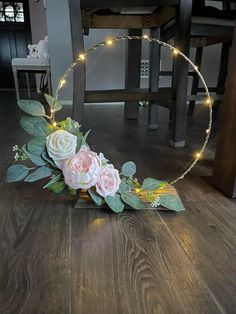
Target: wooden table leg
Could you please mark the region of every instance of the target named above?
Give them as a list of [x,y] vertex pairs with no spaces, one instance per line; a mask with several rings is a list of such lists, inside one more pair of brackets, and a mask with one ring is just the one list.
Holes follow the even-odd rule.
[[[160,47],[157,43],[153,42],[150,43],[149,64],[149,90],[153,92],[157,92],[159,89],[159,83],[160,61]],[[151,129],[157,129],[158,127],[158,103],[150,100],[149,105],[148,124],[148,128]],[[160,28],[152,28],[150,32],[150,37],[160,39]]]
[[16,95],[16,99],[18,100],[20,99],[19,86],[18,75],[17,70],[14,66],[13,71],[13,75],[15,87]]
[[[142,42],[139,40],[128,40],[127,43],[126,67],[125,80],[125,88],[129,90],[140,88],[140,74],[141,54]],[[125,118],[128,119],[137,119],[139,114],[139,102],[137,101],[126,101],[125,104]],[[136,29],[129,29],[129,33],[128,31],[129,36],[141,36],[142,34],[142,30]]]
[[235,101],[236,97],[236,62],[235,58],[236,52],[236,20],[235,22],[234,35],[232,47],[230,53],[229,63],[228,68],[228,73],[226,81],[226,86],[224,98],[222,105],[221,112],[221,118],[220,125],[217,142],[215,158],[213,169],[213,175],[212,180],[214,184],[224,192],[232,197],[236,197],[236,105]]
[[27,87],[28,97],[31,98],[31,93],[30,84],[29,73],[27,72],[25,72],[26,76]]
[[[177,55],[174,60],[173,87],[176,94],[176,103],[173,109],[172,137],[170,142],[171,146],[176,147],[185,147],[187,108],[187,93],[188,73],[188,69],[189,65],[182,57]],[[192,2],[191,0],[180,0],[179,5],[177,10],[176,21],[175,47],[187,56],[189,55],[190,46],[191,26]]]

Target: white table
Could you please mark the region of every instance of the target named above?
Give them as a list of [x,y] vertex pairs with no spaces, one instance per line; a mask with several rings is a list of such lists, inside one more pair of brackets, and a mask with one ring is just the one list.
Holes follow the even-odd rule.
[[18,71],[24,72],[26,73],[27,87],[28,91],[28,95],[31,99],[31,94],[29,77],[28,73],[30,72],[37,73],[46,73],[48,78],[48,86],[49,94],[52,94],[51,85],[51,76],[50,65],[49,60],[45,59],[24,58],[13,58],[12,61],[12,68],[14,79],[16,94],[17,100],[21,99],[20,98],[19,86],[18,75]]

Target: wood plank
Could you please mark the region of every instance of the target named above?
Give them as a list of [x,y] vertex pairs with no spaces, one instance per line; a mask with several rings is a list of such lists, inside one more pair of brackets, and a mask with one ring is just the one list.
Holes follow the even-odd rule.
[[[74,208],[91,210],[98,209],[98,207],[92,200],[87,191],[80,191],[79,196],[78,194],[78,199],[75,204]],[[171,210],[162,206],[155,207],[151,206],[149,197],[151,197],[144,191],[140,191],[138,192],[134,190],[133,193],[139,196],[142,201],[143,205],[143,209],[148,210],[153,210],[151,211],[159,210],[163,211],[164,210]],[[176,197],[181,203],[181,200],[177,191],[173,185],[168,185],[167,187],[153,191],[155,193],[155,197],[159,197],[161,195],[172,195]],[[107,203],[103,204],[99,207],[101,210],[105,209],[109,209]],[[125,204],[124,210],[128,210],[132,209],[129,205]],[[184,206],[182,206],[182,207],[179,211],[185,210]]]
[[[67,208],[64,204],[62,199],[56,199],[48,193],[42,193],[41,184],[25,184],[19,183],[9,184],[5,183],[5,171],[13,159],[11,145],[24,143],[27,138],[19,125],[19,112],[16,108],[15,94],[10,98],[7,92],[1,97],[0,116],[0,150],[5,154],[1,154],[0,169],[0,267],[0,313],[8,314],[15,313],[43,313],[62,314],[69,313],[70,297],[70,280],[69,227],[69,217]],[[9,106],[3,106],[3,99],[7,102]]]
[[157,214],[143,211],[129,212],[118,216],[105,211],[95,210],[76,210],[72,211],[72,313],[79,313],[183,313],[187,311],[193,313],[203,313],[207,308],[209,313],[222,313],[220,309],[185,254],[181,250],[176,240],[162,222]]
[[186,211],[184,215],[180,216],[176,219],[164,213],[160,214],[163,220],[178,240],[181,246],[200,273],[202,278],[207,284],[209,289],[220,304],[224,313],[234,313],[236,308],[236,302],[235,297],[236,291],[235,268],[236,261],[235,254],[236,241],[235,237],[236,231],[235,225],[236,217],[236,207],[231,202],[201,179],[198,179],[194,176],[190,176],[182,181],[176,186],[186,207]]
[[96,2],[93,0],[81,0],[81,5],[82,9],[110,8],[117,8],[140,7],[157,6],[178,5],[178,0],[134,0],[129,0],[131,1],[123,0],[113,0],[112,2],[107,0],[97,0]]
[[118,102],[129,101],[150,100],[154,100],[167,101],[172,100],[171,95],[171,89],[169,88],[160,88],[159,92],[150,92],[146,89],[123,90],[114,90],[92,91],[86,91],[85,102],[89,103],[104,102]]
[[159,27],[170,20],[174,17],[176,12],[175,8],[170,6],[163,9],[156,13],[135,15],[123,14],[118,15],[112,14],[97,14],[94,12],[91,13],[84,10],[82,12],[82,23],[83,27],[88,28],[114,29],[137,29],[152,28]]
[[[214,188],[201,176],[211,172],[212,158],[213,152],[206,153],[205,160],[201,161],[195,168],[194,175],[190,175],[180,182],[176,187],[186,207],[186,211],[179,215],[173,215],[169,213],[161,213],[161,217],[168,228],[172,232],[208,287],[211,294],[218,302],[222,312],[227,313],[234,313],[236,306],[236,301],[234,297],[236,292],[235,267],[235,249],[236,203],[231,201]],[[120,169],[122,163],[128,160],[133,160],[137,163],[138,177],[142,178],[150,176],[161,179],[172,179],[180,173],[192,159],[192,153],[195,148],[196,142],[190,134],[194,135],[199,138],[199,130],[197,126],[202,119],[198,114],[194,115],[193,122],[188,127],[189,145],[194,142],[194,146],[180,150],[174,150],[167,146],[168,132],[165,134],[163,125],[157,132],[146,132],[145,118],[144,109],[141,113],[139,124],[129,123],[122,127],[122,114],[119,109],[91,106],[89,110],[88,125],[93,128],[97,135],[89,139],[94,150],[99,149]],[[207,307],[203,312],[212,313]],[[96,123],[92,118],[96,115]]]
[[236,129],[236,112],[235,108],[236,86],[236,64],[235,60],[236,48],[236,27],[235,25],[234,36],[232,46],[230,54],[230,58],[228,68],[228,73],[226,81],[226,86],[224,98],[222,107],[221,112],[221,116],[220,131],[218,137],[216,152],[213,170],[213,175],[212,179],[213,183],[223,191],[232,197],[236,197]]

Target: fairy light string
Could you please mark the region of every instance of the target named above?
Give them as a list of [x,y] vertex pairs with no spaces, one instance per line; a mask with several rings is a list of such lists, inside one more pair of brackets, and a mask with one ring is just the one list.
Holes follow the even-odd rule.
[[[171,45],[160,40],[155,38],[150,38],[147,34],[142,36],[122,36],[114,38],[111,38],[106,41],[104,41],[93,46],[89,49],[83,53],[80,53],[73,63],[71,64],[62,76],[57,86],[55,94],[55,99],[58,99],[59,92],[67,82],[66,80],[68,76],[73,69],[75,67],[81,62],[85,62],[87,57],[89,53],[97,49],[98,48],[106,46],[110,48],[114,46],[114,43],[122,41],[135,40],[146,40],[150,42],[154,42],[164,47],[168,47],[172,52],[174,56],[180,56],[184,58],[188,62],[199,77],[203,85],[205,92],[206,99],[205,101],[208,106],[209,110],[209,117],[208,126],[207,126],[205,139],[201,148],[195,155],[195,157],[193,161],[187,169],[180,175],[175,179],[170,182],[169,181],[169,185],[173,185],[184,178],[193,168],[199,160],[202,157],[208,142],[210,136],[212,125],[212,100],[206,83],[197,66],[186,56],[179,50]],[[55,128],[57,125],[55,118],[55,112],[52,111],[52,124]]]

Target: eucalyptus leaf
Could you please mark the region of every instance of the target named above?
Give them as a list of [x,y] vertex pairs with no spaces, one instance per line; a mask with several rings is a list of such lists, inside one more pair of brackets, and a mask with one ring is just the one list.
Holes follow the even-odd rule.
[[53,193],[58,194],[60,193],[65,189],[66,185],[64,181],[59,181],[57,182],[56,182],[49,186],[48,189],[52,191]]
[[101,206],[103,203],[103,198],[95,192],[93,188],[90,188],[88,191],[89,194],[93,201],[97,206]]
[[47,94],[44,94],[45,97],[51,109],[55,109],[53,110],[58,111],[62,109],[62,105],[61,104],[58,100]]
[[166,181],[161,181],[151,178],[146,178],[143,182],[142,189],[145,190],[155,190],[160,188],[168,184],[167,183]]
[[120,195],[116,194],[113,198],[113,196],[109,196],[105,198],[105,200],[108,205],[114,212],[118,213],[123,212],[124,208],[124,204],[121,199]]
[[45,119],[43,117],[39,117],[23,116],[20,121],[20,124],[25,131],[30,135],[34,137],[45,137],[52,133],[53,133],[53,129],[51,125],[47,123]]
[[28,114],[32,116],[45,116],[45,110],[42,104],[39,102],[35,100],[29,99],[25,99],[27,100],[18,100],[18,105],[20,108],[22,110]]
[[122,179],[119,187],[118,193],[122,193],[120,194],[128,192],[132,189],[131,188],[126,182],[125,179]]
[[77,146],[76,150],[79,151],[81,147],[84,143],[84,139],[82,133],[79,133],[77,136]]
[[48,156],[47,152],[43,152],[41,155],[43,159],[53,166],[53,167],[58,168],[52,159]]
[[45,166],[38,168],[26,177],[24,181],[27,182],[34,182],[50,176],[52,175],[52,170],[49,168]]
[[31,153],[25,148],[23,146],[23,150],[25,154],[34,164],[38,166],[42,166],[46,165],[46,163],[44,159],[39,156],[35,155]]
[[182,202],[179,197],[176,196],[171,194],[162,194],[164,195],[159,195],[159,201],[162,206],[171,210],[176,211],[181,211],[185,210],[185,209]]
[[124,163],[122,167],[122,174],[125,176],[129,176],[127,177],[134,175],[136,172],[136,166],[134,162],[133,161],[129,161],[125,163]]
[[45,151],[46,145],[46,138],[44,137],[37,137],[30,140],[27,146],[29,152],[35,155],[40,155]]
[[122,200],[127,204],[133,208],[136,209],[142,209],[144,208],[144,204],[142,202],[139,197],[132,193],[125,193],[121,195]]
[[24,165],[20,164],[10,166],[7,170],[6,181],[7,183],[19,181],[23,180],[27,176],[29,172],[29,168]]
[[87,138],[90,133],[90,130],[88,130],[85,134],[84,136],[83,134],[83,144],[81,145],[86,144],[86,142]]
[[60,174],[54,176],[48,183],[43,186],[43,189],[49,188],[50,186],[56,182],[60,181],[62,176],[61,172]]

